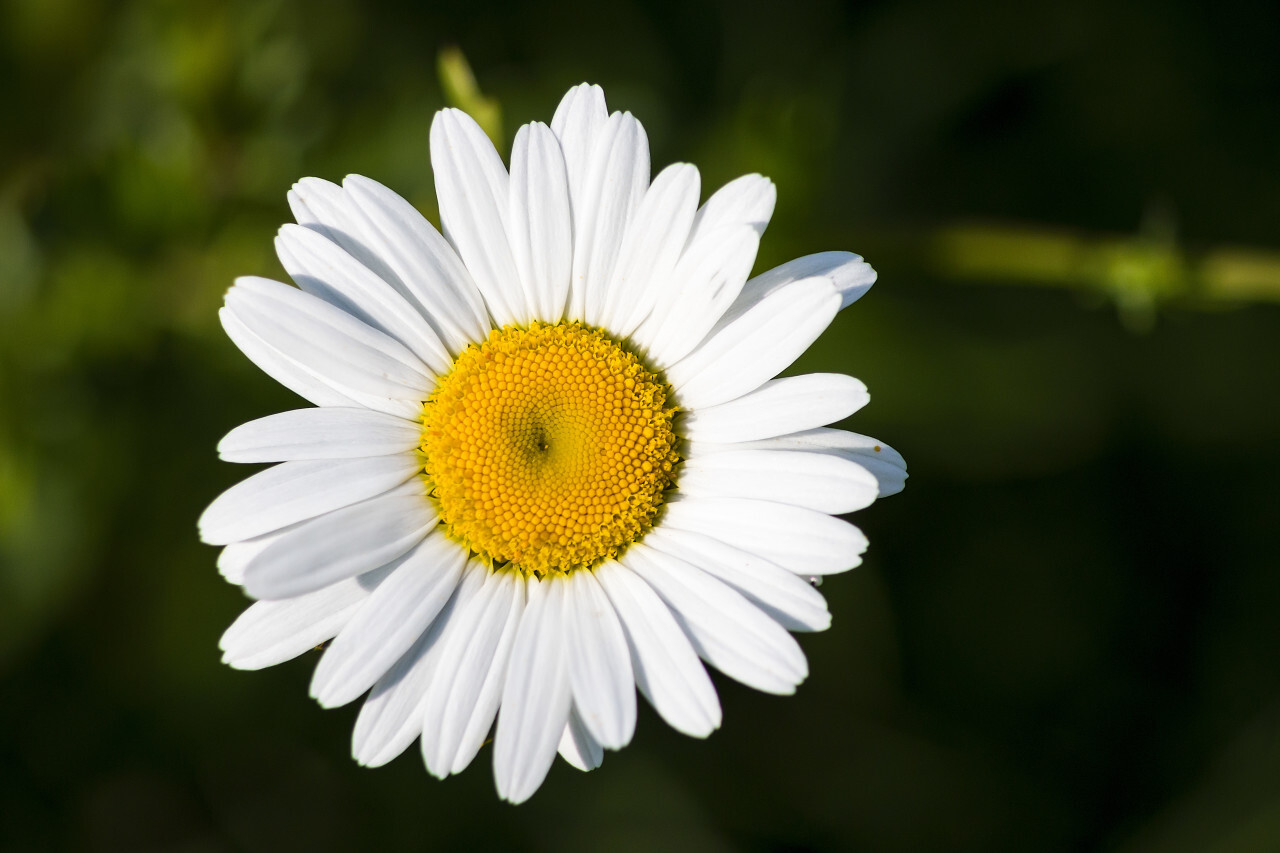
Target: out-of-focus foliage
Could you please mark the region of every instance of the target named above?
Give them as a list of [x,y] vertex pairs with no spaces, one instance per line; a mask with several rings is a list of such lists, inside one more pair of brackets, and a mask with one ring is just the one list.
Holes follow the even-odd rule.
[[[1280,460],[1280,312],[1275,304],[1280,233],[1280,13],[1272,3],[901,3],[551,2],[437,3],[271,0],[5,0],[0,5],[0,76],[7,88],[0,152],[0,849],[138,849],[975,850],[1280,850],[1280,581],[1274,545]],[[880,284],[836,322],[796,369],[850,372],[868,382],[875,401],[848,424],[902,449],[912,467],[907,490],[857,516],[873,543],[864,567],[823,585],[836,619],[831,631],[801,638],[813,673],[794,698],[760,696],[718,677],[726,724],[705,743],[680,737],[643,712],[635,744],[587,776],[560,765],[534,800],[517,810],[495,802],[486,751],[462,777],[438,784],[411,753],[379,771],[360,770],[345,756],[353,712],[319,710],[305,695],[312,657],[252,675],[220,666],[216,638],[246,603],[214,570],[215,551],[196,543],[194,519],[211,498],[245,473],[215,459],[216,439],[241,421],[298,404],[238,354],[216,324],[221,295],[237,274],[284,276],[270,245],[292,180],[360,172],[387,183],[437,220],[427,149],[432,112],[449,104],[476,110],[504,151],[520,122],[548,119],[562,91],[586,78],[646,124],[655,163],[696,162],[706,191],[751,170],[776,180],[780,198],[757,268],[835,247],[860,251],[880,270]]]
[[494,98],[482,95],[473,72],[462,51],[454,45],[440,49],[437,65],[440,82],[445,96],[450,105],[466,112],[474,119],[496,145],[503,145],[503,136],[500,106]]
[[936,273],[986,284],[998,283],[1078,289],[1113,299],[1127,325],[1139,331],[1150,331],[1158,308],[1174,302],[1184,309],[1213,308],[1222,302],[1238,304],[1253,300],[1280,302],[1280,253],[1219,248],[1192,260],[1174,244],[1166,232],[1140,236],[1130,239],[1087,239],[1071,233],[1042,228],[977,225],[967,225],[941,230],[936,239]]

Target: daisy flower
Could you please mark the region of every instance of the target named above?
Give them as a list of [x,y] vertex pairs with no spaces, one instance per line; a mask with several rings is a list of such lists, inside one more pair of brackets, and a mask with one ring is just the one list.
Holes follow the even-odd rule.
[[732,181],[699,206],[700,174],[691,164],[670,165],[651,181],[646,133],[630,113],[608,113],[602,89],[585,84],[568,91],[551,121],[520,128],[507,169],[478,124],[457,109],[438,112],[429,137],[444,236],[406,201],[371,179],[350,175],[341,186],[308,177],[288,194],[298,224],[283,225],[275,245],[296,287],[253,276],[236,280],[220,316],[229,338],[264,372],[315,405],[254,420],[231,431],[218,446],[223,460],[273,464],[218,496],[198,522],[203,541],[223,547],[218,568],[254,600],[220,641],[227,664],[247,670],[278,664],[326,643],[310,691],[325,708],[365,699],[354,728],[353,755],[362,765],[386,764],[418,739],[427,770],[440,778],[466,769],[491,734],[498,795],[517,803],[536,792],[557,755],[587,771],[632,739],[637,689],[674,729],[701,738],[718,728],[722,710],[703,661],[754,689],[788,695],[807,676],[807,660],[790,632],[824,630],[831,616],[810,580],[857,566],[867,543],[860,530],[838,517],[902,488],[906,475],[902,456],[871,438],[827,427],[869,401],[862,382],[836,373],[777,378],[876,277],[860,257],[840,251],[809,255],[748,279],[775,200],[774,185],[756,174]]

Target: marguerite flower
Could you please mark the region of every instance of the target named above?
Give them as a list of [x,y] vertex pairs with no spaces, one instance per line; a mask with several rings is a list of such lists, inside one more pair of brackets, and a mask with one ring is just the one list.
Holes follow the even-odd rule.
[[250,276],[231,287],[220,316],[230,338],[263,371],[315,405],[246,423],[226,436],[218,450],[230,462],[277,463],[224,492],[199,520],[203,541],[223,546],[219,570],[256,600],[221,639],[226,663],[249,670],[281,663],[331,639],[315,670],[310,692],[326,708],[367,696],[355,726],[352,753],[366,766],[387,763],[418,738],[426,767],[439,778],[465,769],[493,730],[493,765],[499,795],[516,803],[530,797],[558,753],[584,771],[630,741],[636,720],[636,687],[677,731],[703,738],[722,720],[718,698],[701,660],[752,688],[787,695],[808,675],[805,657],[789,631],[825,630],[831,620],[823,599],[806,579],[856,567],[867,542],[858,529],[838,518],[904,486],[903,458],[874,439],[823,427],[862,408],[868,393],[857,379],[826,373],[775,379],[876,276],[857,255],[835,251],[804,257],[747,280],[776,197],[772,182],[755,174],[732,181],[699,207],[699,172],[687,163],[669,166],[651,182],[646,134],[630,113],[608,114],[601,89],[583,84],[567,93],[550,124],[526,124],[515,137],[509,172],[476,122],[455,109],[438,113],[430,137],[444,237],[408,203],[373,180],[351,175],[341,186],[304,178],[288,196],[298,223],[280,229],[277,253],[298,287]]

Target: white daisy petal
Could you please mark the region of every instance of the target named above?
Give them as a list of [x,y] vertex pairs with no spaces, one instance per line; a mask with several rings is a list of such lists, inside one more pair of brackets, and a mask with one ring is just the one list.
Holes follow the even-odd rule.
[[683,357],[701,342],[739,295],[753,266],[759,242],[774,208],[776,192],[771,181],[759,175],[747,175],[733,181],[720,189],[697,211],[679,263],[672,274],[670,283],[659,296],[654,310],[635,332],[636,341],[648,349],[658,364],[669,365]]
[[359,216],[359,212],[349,201],[341,187],[327,180],[313,177],[299,179],[287,193],[287,201],[297,223],[316,231],[341,246],[367,266],[381,274],[388,272],[383,261],[370,243],[374,236],[366,220]]
[[413,495],[394,491],[314,518],[294,526],[250,561],[245,570],[244,587],[251,596],[262,599],[280,599],[302,594],[384,565],[405,553],[422,540],[437,520],[436,512],[424,494]]
[[225,632],[220,641],[224,662],[237,669],[256,670],[292,659],[331,639],[349,622],[388,573],[386,569],[379,569],[357,578],[350,578],[307,594],[280,601],[262,601],[252,604]]
[[456,625],[442,648],[441,663],[433,675],[422,711],[422,754],[428,771],[439,778],[464,770],[477,754],[490,730],[498,708],[507,671],[507,665],[526,600],[525,582],[517,573],[506,571],[485,573],[478,565],[468,571],[486,578],[483,587],[465,609],[460,609],[453,619]]
[[670,366],[696,348],[737,296],[750,273],[759,243],[759,234],[751,226],[737,225],[717,229],[690,243],[671,274],[673,296],[656,307],[636,330],[632,338],[661,366]]
[[575,708],[571,711],[569,721],[566,726],[558,748],[559,754],[572,766],[584,772],[598,768],[603,763],[603,747],[591,736]]
[[560,103],[553,117],[551,128],[559,140],[564,154],[568,178],[575,211],[581,210],[580,194],[596,139],[609,117],[603,90],[598,86],[584,83],[569,90]]
[[799,646],[787,631],[727,585],[685,561],[638,543],[627,550],[621,561],[650,585],[667,604],[702,658],[732,678],[761,691],[784,695],[791,694],[808,673],[807,664]]
[[700,455],[690,454],[682,466],[677,491],[691,497],[733,497],[775,501],[833,514],[849,513],[870,505],[878,495],[878,480],[864,467],[851,461],[828,455],[778,450],[743,449]]
[[497,325],[516,323],[529,313],[508,239],[506,219],[508,208],[509,176],[491,142],[472,118],[455,108],[437,112],[430,134],[431,161],[436,174],[436,188],[444,234],[468,268]]
[[381,256],[386,244],[341,187],[329,181],[313,177],[308,177],[297,181],[287,194],[287,201],[298,224],[334,243],[389,285],[403,292],[404,284]]
[[618,750],[630,741],[637,720],[634,681],[626,640],[617,616],[600,584],[590,571],[580,571],[568,576],[565,608],[564,637],[569,676],[575,708],[593,739],[606,748]]
[[704,535],[668,527],[653,530],[645,539],[645,545],[693,564],[734,588],[786,629],[794,631],[821,631],[829,628],[831,619],[824,597],[804,579],[757,555]]
[[344,189],[380,237],[377,242],[379,256],[401,281],[406,295],[414,301],[451,353],[458,354],[471,342],[483,339],[489,328],[488,312],[470,274],[452,247],[412,205],[378,182],[362,176],[350,175],[344,181]]
[[453,360],[440,339],[419,312],[400,292],[338,245],[317,231],[300,226],[286,224],[281,228],[276,241],[277,253],[285,269],[302,290],[331,304],[403,344],[436,375],[449,369]]
[[441,616],[375,684],[362,705],[353,728],[352,741],[352,756],[359,764],[369,767],[382,767],[403,753],[421,733],[420,708],[429,679],[441,659],[437,651],[441,633],[451,625],[443,611]]
[[809,429],[843,419],[864,406],[870,400],[865,387],[859,380],[840,374],[808,374],[768,381],[751,393],[731,401],[686,413],[681,428],[685,438],[700,442],[725,443],[752,441]]
[[452,248],[414,207],[381,185],[367,178],[353,175],[346,178],[343,187],[313,177],[300,180],[287,195],[298,223],[327,237],[412,302],[450,351],[455,354],[488,329],[488,313],[470,276]]
[[584,177],[573,199],[574,239],[572,272],[569,296],[568,318],[598,324],[603,305],[602,300],[615,264],[627,227],[649,185],[650,163],[647,137],[640,123],[628,113],[614,113],[597,133]]
[[378,681],[363,704],[353,731],[352,755],[361,765],[381,766],[401,754],[422,731],[422,704],[436,669],[446,659],[442,654],[445,636],[455,634],[460,626],[454,616],[468,607],[471,600],[482,586],[486,573],[482,570],[464,571],[461,580],[437,617],[409,651],[404,654]]
[[433,385],[428,368],[398,342],[328,303],[287,285],[260,278],[240,278],[227,294],[226,307],[252,332],[289,359],[298,362],[348,398],[389,413],[412,416]]
[[362,408],[338,407],[323,407],[285,411],[246,423],[230,431],[218,444],[219,457],[230,462],[251,463],[325,459],[344,459],[402,454],[415,449],[421,441],[421,424],[391,415]]
[[527,584],[528,602],[518,628],[511,660],[503,690],[494,739],[494,775],[500,797],[514,803],[524,802],[537,790],[552,764],[570,709],[570,688],[561,635],[566,583],[556,577],[545,580],[530,579]]
[[628,641],[637,687],[669,725],[682,733],[696,737],[706,737],[721,724],[721,708],[713,686],[695,651],[671,612],[649,585],[621,563],[607,562],[593,570],[621,621]]
[[467,555],[443,534],[429,534],[408,552],[392,562],[391,574],[370,597],[368,604],[337,636],[318,664],[311,683],[311,694],[323,707],[337,707],[352,701],[370,688],[411,645],[425,632],[455,590]]
[[[328,356],[324,363],[353,362],[368,374],[381,377],[390,385],[386,395],[414,400],[433,387],[432,373],[420,359],[394,338],[353,316],[350,312],[294,287],[265,278],[248,276],[238,278],[226,296],[225,304],[255,332],[284,351],[295,350],[306,357],[309,364],[316,364],[315,352],[325,352]],[[334,378],[341,381],[348,372],[337,369]],[[382,389],[370,387],[369,393]],[[333,353],[340,353],[344,358],[340,359]]]
[[421,470],[421,462],[412,453],[389,456],[341,460],[315,460],[286,462],[260,472],[228,489],[207,508],[198,521],[202,540],[211,544],[224,544],[256,537],[383,493],[408,480]]
[[663,525],[699,533],[760,555],[784,568],[803,576],[839,573],[860,565],[867,543],[865,536],[853,525],[823,513],[783,504],[732,498],[690,498],[669,501]]
[[755,389],[787,367],[813,343],[835,317],[839,307],[839,298],[825,278],[800,280],[763,300],[733,322],[715,330],[697,349],[667,370],[668,380],[677,391],[682,405],[696,409],[725,403]]
[[673,164],[660,173],[646,192],[626,232],[613,272],[607,281],[598,322],[619,337],[629,337],[658,303],[670,297],[669,290],[674,287],[673,271],[685,244],[697,207],[700,179],[697,169],[689,164]]
[[512,153],[508,223],[512,249],[525,291],[526,316],[520,319],[524,324],[536,318],[548,323],[559,320],[565,310],[573,257],[573,233],[568,184],[564,157],[555,134],[544,124],[534,123],[521,127],[516,136]]
[[235,585],[242,585],[245,570],[250,560],[277,539],[283,531],[277,532],[230,544],[223,548],[217,561],[218,570],[226,580]]
[[772,216],[776,202],[776,188],[769,179],[757,174],[749,174],[731,181],[713,194],[699,210],[693,224],[690,239],[691,243],[723,227],[745,224],[754,229],[758,236],[762,236]]
[[841,309],[851,304],[867,292],[876,280],[877,274],[860,256],[847,252],[824,252],[802,257],[783,264],[751,279],[745,284],[738,298],[726,313],[721,323],[729,322],[744,313],[762,300],[793,283],[808,278],[821,277],[827,279],[841,298]]
[[249,359],[269,376],[290,390],[317,406],[356,406],[356,401],[336,389],[324,381],[313,371],[274,347],[252,331],[232,312],[225,307],[219,310],[219,318],[224,329],[230,339]]
[[906,464],[901,454],[888,445],[873,438],[842,430],[826,428],[816,428],[808,430],[754,441],[731,444],[696,442],[690,444],[690,455],[745,449],[788,450],[811,452],[842,458],[855,463],[867,470],[877,481],[879,498],[902,492],[907,476]]

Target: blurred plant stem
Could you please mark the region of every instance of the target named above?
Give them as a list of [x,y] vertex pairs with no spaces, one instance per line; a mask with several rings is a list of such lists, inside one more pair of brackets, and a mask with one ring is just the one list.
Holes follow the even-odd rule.
[[482,94],[470,65],[461,49],[455,46],[445,48],[440,51],[437,62],[438,73],[443,92],[448,103],[471,115],[500,150],[504,147],[501,106],[496,99]]
[[1135,236],[1085,236],[1050,226],[962,224],[942,228],[931,237],[928,255],[933,272],[948,279],[996,284],[1072,289],[1099,294],[1116,304],[1122,321],[1130,330],[1145,331],[1152,326],[1157,308],[1170,303],[1204,307],[1260,301],[1280,303],[1280,253],[1240,248],[1218,248],[1194,255],[1176,245],[1166,218],[1156,216]]

